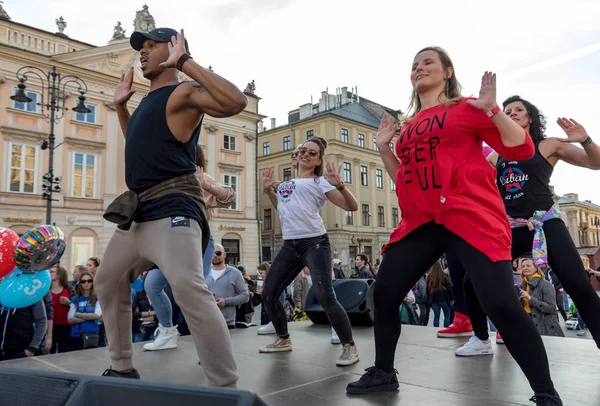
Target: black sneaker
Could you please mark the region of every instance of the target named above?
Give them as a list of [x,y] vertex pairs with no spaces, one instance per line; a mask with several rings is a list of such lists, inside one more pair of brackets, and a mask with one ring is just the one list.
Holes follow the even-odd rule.
[[140,375],[138,371],[134,368],[130,371],[125,373],[116,371],[111,368],[109,368],[101,375],[104,376],[115,377],[119,378],[140,379]]
[[375,392],[394,391],[398,390],[399,384],[396,375],[399,372],[395,369],[389,373],[373,366],[365,370],[366,372],[359,380],[348,384],[346,390],[348,394],[363,394]]
[[530,400],[531,402],[535,402],[537,406],[563,406],[563,403],[556,391],[554,395],[548,394],[537,394],[533,396]]

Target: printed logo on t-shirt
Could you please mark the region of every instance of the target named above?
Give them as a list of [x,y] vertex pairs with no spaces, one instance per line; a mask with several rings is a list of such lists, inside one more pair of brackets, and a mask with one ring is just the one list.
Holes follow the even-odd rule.
[[281,183],[278,188],[278,192],[279,194],[282,198],[284,203],[290,201],[290,197],[292,196],[293,192],[296,188],[296,184],[294,180],[289,180],[291,181],[286,181]]
[[190,225],[189,218],[182,216],[174,216],[172,217],[171,218],[171,226],[172,228],[177,227],[190,227]]
[[[503,170],[501,175],[498,180],[500,184],[504,189],[506,193],[504,199],[507,200],[512,200],[517,199],[524,195],[523,188],[529,179],[529,175],[519,168],[515,166],[509,166],[506,169],[506,163],[502,163]],[[517,161],[510,161],[508,165],[517,164]]]

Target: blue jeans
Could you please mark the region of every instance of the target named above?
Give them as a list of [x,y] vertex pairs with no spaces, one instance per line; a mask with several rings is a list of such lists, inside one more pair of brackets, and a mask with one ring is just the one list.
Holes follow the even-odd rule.
[[[173,311],[171,302],[164,290],[168,283],[167,279],[163,275],[159,269],[151,269],[147,275],[144,284],[144,289],[152,304],[159,322],[164,327],[173,327],[172,319],[173,315]],[[203,257],[203,272],[205,279],[210,272],[211,263],[214,252],[214,240],[211,234],[207,249]]]
[[578,329],[583,331],[584,329],[585,331],[585,325],[584,321],[580,315],[579,311],[578,310],[577,317],[578,321],[579,325],[578,324]]
[[449,327],[450,323],[450,306],[448,302],[435,302],[430,305],[434,313],[433,323],[434,327],[439,327],[439,324],[441,312],[442,310],[444,314],[444,327]]

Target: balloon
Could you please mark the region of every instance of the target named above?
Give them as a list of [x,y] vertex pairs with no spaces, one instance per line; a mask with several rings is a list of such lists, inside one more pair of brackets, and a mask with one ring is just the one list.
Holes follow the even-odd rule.
[[17,242],[19,239],[18,235],[12,230],[10,229],[0,227],[0,278],[1,278],[10,273],[15,267],[14,252]]
[[51,287],[51,276],[48,270],[33,273],[29,272],[24,272],[16,267],[12,272],[2,279],[0,283],[0,304],[6,308],[20,308],[29,306],[43,299]]
[[63,232],[58,227],[49,225],[41,225],[32,229],[23,235],[19,240],[14,250],[14,260],[17,267],[24,271],[37,272],[50,269],[53,266],[58,263],[66,248],[66,244]]

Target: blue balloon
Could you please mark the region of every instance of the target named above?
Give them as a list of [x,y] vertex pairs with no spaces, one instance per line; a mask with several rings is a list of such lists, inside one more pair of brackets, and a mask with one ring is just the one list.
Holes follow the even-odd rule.
[[0,304],[6,308],[21,308],[29,306],[43,299],[51,287],[51,278],[49,270],[33,273],[25,273],[16,267],[12,272],[3,278],[0,284]]

